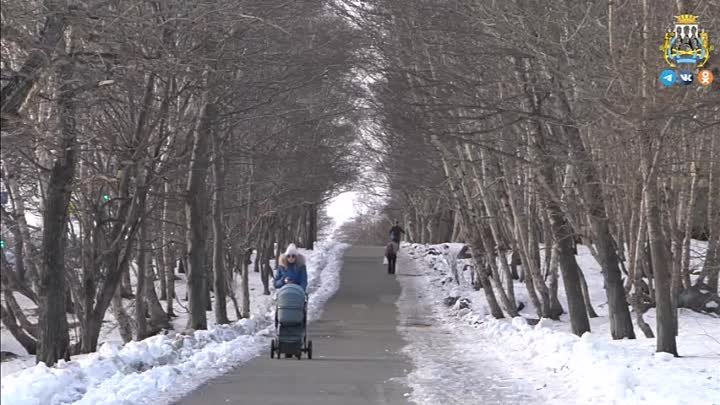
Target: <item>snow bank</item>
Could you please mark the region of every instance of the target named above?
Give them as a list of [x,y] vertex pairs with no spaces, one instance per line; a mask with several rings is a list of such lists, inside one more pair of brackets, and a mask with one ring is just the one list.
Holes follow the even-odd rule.
[[[323,242],[316,242],[316,253],[310,255],[307,266],[309,271],[308,290],[308,320],[314,321],[320,318],[324,305],[338,290],[340,283],[340,271],[342,266],[344,251],[350,246],[343,243],[321,241]],[[322,273],[314,271],[310,271],[310,269],[323,269]]]
[[[68,404],[85,405],[98,404],[111,405],[152,404],[167,403],[190,391],[202,383],[258,355],[267,348],[272,330],[272,300],[249,319],[244,319],[229,325],[214,325],[208,330],[196,331],[191,335],[174,334],[154,336],[139,342],[131,342],[120,348],[109,344],[103,345],[99,351],[50,368],[41,363],[34,367],[3,377],[0,401],[3,405],[55,405]],[[347,245],[331,242],[318,243],[315,251],[307,251],[310,299],[309,310],[311,319],[317,319],[325,302],[337,291],[343,252]]]
[[[720,405],[720,344],[715,337],[720,336],[720,323],[718,319],[681,310],[681,335],[677,338],[681,356],[684,352],[688,357],[675,358],[665,353],[654,353],[654,339],[639,338],[635,340],[612,341],[608,334],[604,293],[602,289],[602,277],[598,271],[590,271],[585,265],[593,258],[584,256],[579,261],[592,288],[591,295],[602,317],[593,320],[593,329],[597,333],[587,333],[580,338],[568,332],[570,324],[543,319],[535,326],[529,326],[526,320],[520,317],[510,320],[497,320],[489,317],[482,292],[476,292],[466,283],[457,284],[449,281],[451,271],[442,255],[427,254],[434,247],[417,245],[405,245],[404,249],[424,270],[426,283],[436,305],[443,308],[440,312],[447,322],[464,327],[471,324],[484,348],[492,350],[506,361],[507,371],[520,379],[525,375],[545,375],[548,389],[558,390],[555,396],[567,398],[557,403],[567,403],[569,392],[577,404],[648,405]],[[443,299],[449,296],[471,297],[471,308],[460,308],[457,303],[449,308],[443,305]],[[520,293],[525,288],[516,283],[516,292]],[[645,320],[653,322],[653,314],[649,313]],[[593,270],[599,269],[598,263],[593,263]],[[527,308],[526,313],[531,314],[532,308]]]

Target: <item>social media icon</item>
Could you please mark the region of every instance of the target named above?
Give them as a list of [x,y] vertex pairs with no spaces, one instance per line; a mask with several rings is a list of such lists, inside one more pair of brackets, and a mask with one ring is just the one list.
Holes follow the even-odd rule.
[[677,74],[674,70],[668,69],[667,70],[663,70],[660,74],[659,79],[660,83],[665,87],[671,87],[676,83],[678,78]]
[[711,70],[701,70],[698,74],[698,81],[700,85],[705,86],[710,86],[713,82],[714,80],[714,76]]
[[685,85],[689,85],[693,83],[694,79],[694,75],[692,72],[688,71],[681,71],[679,74],[680,81]]

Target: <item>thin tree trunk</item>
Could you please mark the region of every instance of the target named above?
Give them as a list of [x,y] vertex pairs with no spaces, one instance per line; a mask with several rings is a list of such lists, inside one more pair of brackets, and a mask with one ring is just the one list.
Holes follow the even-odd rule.
[[37,340],[40,335],[38,325],[30,322],[15,298],[12,290],[5,288],[3,290],[5,302],[8,306],[8,310],[13,314],[15,319],[19,322],[20,327],[26,331],[33,339]]
[[175,290],[175,265],[177,261],[171,253],[174,242],[173,238],[169,234],[169,227],[168,223],[170,214],[169,211],[169,200],[168,196],[170,191],[169,181],[165,181],[163,187],[164,192],[163,201],[163,210],[161,224],[161,252],[165,265],[168,266],[165,273],[167,290],[166,297],[166,312],[169,317],[175,317],[174,308],[174,300],[176,295]]
[[562,211],[560,206],[553,198],[550,190],[555,190],[552,167],[546,162],[539,172],[541,182],[544,188],[544,204],[550,219],[553,236],[558,246],[558,258],[567,298],[571,323],[572,332],[579,336],[591,330],[582,289],[582,282],[581,271],[575,258],[573,246],[573,233],[565,215]]
[[[167,265],[165,262],[165,258],[163,253],[163,249],[155,244],[153,244],[153,249],[154,255],[157,271],[157,277],[160,282],[160,300],[167,300]],[[162,244],[164,240],[162,233],[162,224],[159,234],[160,239],[158,243]]]
[[[503,307],[510,317],[517,317],[517,306],[504,290],[497,264],[495,250],[493,245],[488,238],[485,231],[480,223],[478,222],[476,238],[481,242],[487,263],[491,270],[491,274],[490,281],[498,294]],[[463,159],[463,152],[461,147],[458,143],[457,148],[458,156],[461,160],[460,167],[461,172],[457,174],[463,194],[465,197],[467,206],[472,206],[473,202],[470,199],[471,194],[463,180],[467,173],[467,169]],[[480,215],[475,215],[476,221],[480,221]],[[474,172],[474,178],[479,180],[478,174]],[[482,188],[482,184],[478,184],[477,187]],[[508,277],[512,283],[510,276],[508,269]],[[477,213],[473,207],[473,213]],[[503,257],[502,260],[506,262]]]
[[[533,251],[537,251],[538,247],[534,232],[528,232],[531,226],[532,219],[529,214],[531,209],[531,204],[527,204],[525,208],[528,215],[523,215],[519,206],[514,186],[506,181],[506,189],[508,190],[510,206],[517,225],[516,232],[519,241],[521,258],[523,265],[523,273],[522,277],[525,282],[534,305],[539,303],[538,310],[542,317],[558,320],[560,315],[552,313],[550,303],[548,290],[536,261],[533,258]],[[526,281],[528,277],[532,278],[532,281]],[[528,194],[532,193],[531,189]]]
[[28,353],[28,354],[33,355],[37,353],[37,340],[30,335],[22,328],[18,326],[17,321],[12,310],[6,309],[4,305],[0,304],[0,317],[3,324],[11,333],[13,336]]
[[[273,232],[269,231],[266,239],[264,245],[264,252],[261,256],[262,260],[260,264],[261,266],[261,275],[263,287],[263,295],[270,295],[270,280],[272,277],[272,268],[269,262],[270,258],[274,257],[277,261],[277,257],[273,255]],[[278,251],[281,251],[280,246],[278,246]]]
[[[586,280],[583,273],[582,269],[579,269],[579,273],[584,302],[588,312],[588,316],[591,318],[597,318],[598,316],[592,305],[591,297],[590,296],[589,291]],[[634,333],[633,336],[634,339]]]
[[551,310],[554,315],[557,314],[558,317],[565,312],[558,298],[558,289],[559,285],[558,278],[558,263],[557,244],[553,241],[550,254],[550,261],[548,270],[550,279],[549,287],[550,297],[549,296],[550,302]]
[[122,298],[120,290],[120,285],[118,288],[112,299],[112,312],[118,324],[118,329],[124,344],[133,340],[133,334],[131,319],[123,307]]
[[[135,298],[135,340],[139,341],[144,339],[148,336],[147,325],[147,307],[145,290],[147,281],[146,272],[147,274],[147,251],[146,247],[148,242],[147,233],[147,218],[143,218],[140,225],[137,264],[137,282]],[[145,198],[141,196],[140,208],[144,209],[145,203]]]
[[[253,252],[252,248],[246,250],[242,259],[243,260],[241,269],[241,291],[242,297],[241,314],[242,318],[250,318],[250,301],[249,280],[249,276],[251,261],[251,256]],[[259,252],[256,258],[256,262],[259,258]]]
[[522,266],[523,270],[519,279],[525,283],[530,299],[537,312],[539,318],[546,317],[552,319],[559,319],[559,314],[556,316],[550,312],[550,306],[541,301],[538,295],[535,285],[535,276],[533,276],[533,271],[539,271],[539,269],[531,270],[532,265],[528,252],[528,238],[524,230],[527,226],[525,220],[526,216],[521,216],[516,200],[515,186],[506,179],[510,172],[505,165],[505,172],[506,176],[505,183],[508,194],[508,200],[513,219],[515,239],[518,241],[515,247],[521,259]]
[[[477,184],[478,188],[481,193],[486,214],[489,218],[489,224],[495,245],[498,250],[498,259],[500,263],[505,284],[506,291],[509,302],[513,309],[517,307],[514,290],[512,273],[508,264],[505,252],[502,248],[505,244],[502,237],[497,219],[499,213],[495,210],[489,197],[488,168],[487,156],[481,151],[482,177],[482,184]],[[466,144],[466,153],[471,163],[473,162],[472,155],[469,144]],[[477,182],[479,182],[474,166],[473,171]]]
[[458,210],[454,210],[452,214],[453,220],[451,242],[459,242],[460,240],[460,215],[458,212]]
[[[18,271],[22,281],[30,281],[29,285],[33,286],[36,291],[40,288],[38,286],[40,274],[39,266],[35,259],[39,254],[32,243],[32,239],[25,215],[25,204],[19,193],[19,189],[14,178],[10,176],[6,168],[4,171],[6,175],[3,179],[6,183],[11,196],[14,209],[16,215],[14,219],[17,226],[10,227],[16,240],[16,249]],[[24,280],[26,271],[29,280]]]
[[121,282],[121,293],[122,297],[127,299],[134,298],[134,293],[133,295],[129,268],[123,272]]
[[171,327],[168,316],[163,309],[159,299],[158,298],[155,288],[153,273],[149,271],[146,274],[146,280],[144,292],[145,294],[147,306],[150,317],[148,325],[148,335],[156,334],[158,332],[163,329],[170,329]]
[[[610,232],[610,223],[604,195],[596,168],[593,163],[591,152],[584,147],[578,127],[567,127],[564,132],[572,150],[571,154],[576,162],[577,172],[582,191],[584,203],[588,212],[589,221],[592,227],[597,254],[604,278],[606,294],[608,301],[612,339],[634,339],[635,335],[622,280],[622,274],[620,268],[620,260],[617,255],[616,244]],[[571,116],[572,109],[569,98],[565,92],[561,91],[559,95],[560,108]],[[586,304],[591,317],[597,317],[588,297]],[[592,245],[587,246],[592,249]]]
[[[432,142],[440,152],[443,169],[456,205],[457,212],[461,214],[463,222],[468,229],[471,225],[468,212],[463,206],[464,200],[454,183],[452,174],[449,168],[449,165],[445,156],[450,155],[447,149],[435,134],[431,139]],[[504,318],[503,313],[497,301],[487,276],[479,261],[479,254],[482,250],[476,250],[483,245],[476,240],[478,239],[473,239],[471,244],[475,252],[473,256],[475,263],[476,273],[480,279],[485,296],[491,311],[492,316],[497,319]],[[468,235],[466,236],[476,238],[476,235]],[[470,233],[469,228],[467,233]]]
[[710,145],[708,156],[709,165],[708,170],[708,202],[706,222],[709,233],[707,249],[702,272],[697,282],[704,282],[707,277],[707,283],[711,290],[717,293],[719,292],[720,258],[720,198],[714,197],[718,195],[720,190],[720,164],[717,158],[717,151],[720,141],[717,136],[711,136]]
[[[691,177],[689,194],[688,198],[688,202],[685,208],[684,217],[684,226],[681,265],[681,276],[683,287],[688,289],[691,285],[690,274],[690,254],[692,233],[693,217],[695,209],[697,197],[697,169],[696,164],[694,161],[690,163],[690,173]],[[711,194],[709,194],[709,199],[713,198]]]

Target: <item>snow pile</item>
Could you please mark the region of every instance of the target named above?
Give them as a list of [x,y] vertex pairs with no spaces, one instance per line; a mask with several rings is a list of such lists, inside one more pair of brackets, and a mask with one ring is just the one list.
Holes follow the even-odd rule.
[[[308,320],[314,321],[320,318],[324,305],[338,290],[340,283],[340,271],[342,266],[344,251],[350,246],[346,244],[329,241],[324,241],[320,242],[316,242],[314,254],[310,255],[307,265],[308,269]],[[323,269],[321,278],[319,272],[309,270],[311,269]]]
[[[404,250],[415,259],[425,274],[424,280],[431,299],[447,322],[458,328],[472,327],[483,347],[504,360],[507,371],[519,379],[543,377],[545,390],[556,392],[546,393],[546,397],[564,397],[559,403],[566,403],[569,396],[577,404],[645,405],[720,405],[720,344],[715,337],[720,336],[720,321],[715,318],[682,310],[678,343],[680,354],[688,357],[675,358],[665,353],[654,353],[655,341],[640,336],[635,340],[614,341],[610,339],[604,293],[598,265],[587,252],[581,251],[580,264],[583,268],[596,306],[601,317],[592,320],[594,333],[587,333],[580,338],[570,333],[568,323],[543,319],[535,326],[530,326],[521,316],[511,320],[497,320],[489,317],[482,291],[475,291],[467,281],[457,284],[452,281],[448,258],[436,254],[443,246],[404,245]],[[470,308],[460,308],[460,299],[449,308],[442,302],[449,296],[470,299]],[[520,301],[524,287],[516,283],[516,291]],[[532,307],[522,312],[529,317],[535,317]],[[645,319],[653,325],[654,315],[651,310]],[[467,272],[460,272],[463,280],[467,278]]]
[[2,384],[2,403],[11,405],[58,404],[93,404],[122,405],[143,402],[159,393],[177,388],[180,381],[187,382],[220,374],[229,367],[247,360],[262,348],[263,339],[256,335],[258,324],[255,320],[242,320],[231,325],[219,325],[208,331],[198,331],[188,337],[179,334],[154,336],[139,342],[131,342],[119,349],[109,344],[103,345],[99,351],[77,361],[62,362],[55,367],[49,368],[42,363],[34,367],[4,378]]
[[[94,404],[119,405],[167,403],[201,384],[258,355],[267,348],[272,330],[271,321],[273,312],[272,301],[268,300],[268,304],[249,319],[244,319],[229,325],[214,325],[208,330],[196,331],[191,335],[172,334],[154,336],[139,342],[131,342],[120,348],[106,343],[98,351],[69,362],[60,362],[57,366],[49,368],[42,363],[3,378],[0,402],[4,405],[58,405],[65,404],[88,405]],[[330,242],[318,243],[315,251],[305,251],[308,262],[311,319],[318,317],[322,306],[337,289],[343,251],[347,245]]]
[[420,405],[476,405],[519,404],[526,405],[545,404],[545,392],[536,390],[537,382],[527,378],[516,380],[504,370],[504,360],[483,349],[476,330],[470,325],[456,324],[442,316],[442,307],[436,305],[422,272],[401,256],[398,269],[402,292],[397,302],[399,321],[398,330],[408,344],[402,350],[413,362],[413,369],[403,380],[413,390],[407,397],[414,403]]

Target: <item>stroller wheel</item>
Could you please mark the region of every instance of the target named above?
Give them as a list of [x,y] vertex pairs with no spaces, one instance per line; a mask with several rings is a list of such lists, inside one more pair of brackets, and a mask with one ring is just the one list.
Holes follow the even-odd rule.
[[313,348],[312,341],[309,341],[307,344],[307,357],[310,361],[312,358]]
[[[275,342],[274,338],[271,342],[271,354],[270,352],[271,359],[275,357],[275,353],[276,349],[275,346]],[[278,356],[279,358],[279,354],[278,352]]]

